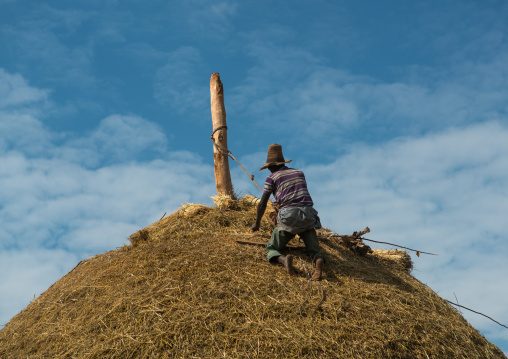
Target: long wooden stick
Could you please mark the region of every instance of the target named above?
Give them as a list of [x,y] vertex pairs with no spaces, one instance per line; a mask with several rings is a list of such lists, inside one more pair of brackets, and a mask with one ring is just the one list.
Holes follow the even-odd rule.
[[475,313],[483,316],[493,321],[501,326],[502,326],[508,329],[508,327],[507,326],[502,324],[490,317],[484,314],[471,309],[461,305],[455,303],[448,300],[445,300],[449,303],[453,305],[457,306]]
[[[430,255],[439,255],[437,254],[431,253],[417,250],[406,247],[391,243],[387,242],[378,241],[365,238],[358,236],[357,232],[356,231],[354,235],[345,235],[335,234],[328,236],[328,238],[335,237],[342,237],[358,239],[365,240],[373,242],[382,244],[386,244],[409,250],[416,252],[419,257],[420,252],[421,253],[422,253]],[[371,231],[368,227],[363,231],[358,233],[363,233],[361,232],[367,233]]]
[[[210,81],[211,107],[211,111],[213,126],[212,140],[214,141],[213,154],[214,152],[214,167],[217,195],[221,196],[224,195],[234,197],[234,195],[229,166],[227,144],[227,136],[226,113],[224,102],[224,98],[223,85],[220,79],[219,73],[212,73]],[[226,151],[220,151],[221,148]]]
[[360,239],[378,243],[392,245],[398,247],[410,250],[418,253],[422,253],[430,255],[437,255],[439,254],[435,254],[427,252],[416,250],[406,247],[402,246],[387,242],[377,241],[369,239],[363,238],[363,237]]

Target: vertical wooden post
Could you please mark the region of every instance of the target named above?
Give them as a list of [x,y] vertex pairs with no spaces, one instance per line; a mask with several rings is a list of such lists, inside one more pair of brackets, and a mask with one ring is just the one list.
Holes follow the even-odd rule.
[[233,188],[230,174],[228,156],[227,137],[226,114],[224,103],[224,99],[223,86],[218,73],[212,73],[210,81],[211,107],[211,111],[213,126],[212,140],[214,141],[214,146],[213,150],[214,156],[214,167],[217,192],[217,196],[229,196],[234,197]]

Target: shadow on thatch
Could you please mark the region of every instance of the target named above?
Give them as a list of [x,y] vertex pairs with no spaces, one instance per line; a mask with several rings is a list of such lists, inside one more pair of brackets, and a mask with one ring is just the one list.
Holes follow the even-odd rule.
[[[252,234],[249,229],[255,218],[255,207],[247,201],[243,200],[213,208],[200,205],[184,205],[176,212],[130,236],[131,245],[83,261],[10,321],[0,333],[0,358],[7,358],[361,358],[505,358],[501,351],[490,343],[455,310],[429,288],[410,275],[411,260],[405,251],[378,251],[361,258],[333,239],[327,239],[327,230],[320,231],[321,245],[327,260],[323,281],[315,284],[307,281],[303,266],[313,269],[303,248],[291,248],[299,274],[294,278],[288,278],[282,267],[271,265],[266,261],[263,246],[236,243],[238,239],[260,242],[268,240],[273,227],[268,218],[263,219],[260,233]],[[292,246],[301,246],[296,239]]]

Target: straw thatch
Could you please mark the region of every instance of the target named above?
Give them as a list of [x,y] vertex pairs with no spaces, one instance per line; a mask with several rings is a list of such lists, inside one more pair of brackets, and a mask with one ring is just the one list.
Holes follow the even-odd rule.
[[[233,209],[210,208],[197,205],[186,205],[176,212],[131,236],[131,245],[83,261],[16,316],[0,332],[0,358],[505,358],[501,351],[490,343],[444,300],[409,274],[411,260],[405,251],[376,251],[363,257],[357,255],[323,231],[318,234],[327,260],[323,282],[308,282],[304,268],[313,269],[302,248],[291,249],[299,276],[290,279],[282,267],[268,264],[261,246],[238,244],[236,240],[266,241],[273,227],[269,219],[264,219],[259,234],[252,235],[249,229],[255,218],[255,208],[246,201],[239,201]],[[292,244],[298,247],[303,246],[296,240]]]

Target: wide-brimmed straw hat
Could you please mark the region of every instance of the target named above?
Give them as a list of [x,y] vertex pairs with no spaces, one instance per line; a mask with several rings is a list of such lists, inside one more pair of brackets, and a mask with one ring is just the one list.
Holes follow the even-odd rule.
[[267,157],[266,164],[261,167],[260,171],[270,166],[279,165],[291,162],[293,160],[285,160],[282,152],[282,148],[281,145],[277,144],[273,144],[268,147],[268,152]]

